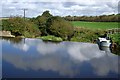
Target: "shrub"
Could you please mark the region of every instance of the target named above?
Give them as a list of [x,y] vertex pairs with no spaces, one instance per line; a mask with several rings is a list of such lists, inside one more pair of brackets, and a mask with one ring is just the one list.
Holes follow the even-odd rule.
[[63,41],[62,38],[53,36],[51,35],[47,35],[49,36],[45,36],[39,37],[43,40],[50,41]]
[[33,22],[38,25],[39,30],[41,31],[41,35],[44,36],[48,35],[46,31],[46,22],[48,19],[49,18],[53,16],[48,12],[50,11],[44,11],[42,15],[37,17],[37,18],[34,19],[33,17]]
[[23,18],[19,17],[13,17],[7,20],[3,20],[3,24],[2,24],[3,26],[3,30],[11,31],[13,35],[18,36],[23,36],[27,37],[26,34],[28,35],[29,33],[29,37],[31,34],[31,36],[35,35],[33,36],[40,36],[41,33],[38,28],[37,25],[36,25],[32,22],[28,20],[25,19],[25,21]]
[[71,41],[75,41],[84,42],[94,42],[100,35],[104,34],[105,31],[98,30],[94,30],[83,28],[79,28],[81,27],[77,28],[75,27],[74,31],[75,30],[74,36],[71,38]]
[[46,27],[47,32],[51,35],[54,35],[60,37],[64,40],[70,40],[70,39],[73,34],[73,30],[74,32],[72,24],[70,22],[66,21],[62,18],[57,16],[53,17],[52,17],[47,20]]

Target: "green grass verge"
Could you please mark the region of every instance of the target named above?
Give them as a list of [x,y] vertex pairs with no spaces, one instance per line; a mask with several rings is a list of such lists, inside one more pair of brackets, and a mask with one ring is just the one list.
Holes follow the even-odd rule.
[[92,29],[105,29],[103,30],[114,28],[118,28],[118,24],[120,23],[116,22],[91,22],[77,21],[72,21],[70,22],[74,25],[72,26],[81,27]]
[[99,30],[97,29],[95,30],[83,28],[75,28],[75,32],[73,38],[72,36],[71,41],[84,42],[92,42],[92,43],[100,36],[106,33],[105,32],[104,30]]
[[113,42],[117,44],[116,45],[114,49],[113,47],[113,52],[111,53],[113,53],[120,56],[120,35],[119,37],[120,34],[118,33],[114,33],[116,34],[110,34],[110,38],[111,37]]
[[111,39],[112,37],[113,42],[117,43],[120,47],[120,34],[118,33],[114,33],[116,34],[110,34]]
[[53,36],[52,35],[48,35],[48,36],[37,37],[45,41],[53,41],[58,42],[63,41],[62,38]]

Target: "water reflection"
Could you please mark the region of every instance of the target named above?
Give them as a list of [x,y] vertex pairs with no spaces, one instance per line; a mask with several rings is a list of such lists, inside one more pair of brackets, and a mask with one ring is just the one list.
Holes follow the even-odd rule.
[[17,38],[5,37],[0,38],[4,40],[5,40],[14,44],[20,43],[22,40],[22,38]]
[[100,50],[102,50],[110,53],[111,51],[112,50],[108,47],[100,47]]
[[0,42],[0,80],[2,77],[2,42]]
[[[57,77],[118,77],[118,56],[117,56],[113,54],[108,51],[107,52],[99,50],[97,44],[86,43],[70,42],[53,43],[49,42],[43,42],[42,40],[36,39],[32,39],[26,38],[25,40],[25,44],[22,40],[20,43],[14,44],[8,44],[8,41],[4,40],[2,40],[3,48],[3,61],[13,65],[17,71],[14,72],[17,73],[18,73],[22,71],[25,73],[24,71],[26,71],[26,73],[30,71],[32,71],[31,75],[28,76],[31,77],[35,77],[33,74],[39,75],[36,77],[42,77],[43,75],[39,74],[35,74],[38,72],[44,74],[44,76],[45,77],[52,77],[50,76]],[[7,68],[6,64],[3,65],[3,70],[7,73],[12,67]],[[6,76],[13,75],[12,76],[14,75],[10,74],[2,77],[8,77]],[[18,76],[22,76],[24,75],[19,75],[15,74]],[[4,75],[6,75],[5,72]],[[26,77],[28,77],[27,75]],[[14,68],[13,69],[14,71]],[[43,71],[45,72],[42,72]]]

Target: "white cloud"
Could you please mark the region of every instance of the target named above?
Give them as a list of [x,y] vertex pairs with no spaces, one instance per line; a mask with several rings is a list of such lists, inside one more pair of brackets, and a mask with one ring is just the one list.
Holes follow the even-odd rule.
[[[42,40],[33,39],[27,38],[24,39],[26,40],[22,39],[23,41],[19,43],[13,45],[13,47],[14,47],[23,51],[26,52],[28,51],[30,47],[34,45],[35,46],[37,46],[39,42],[40,43]],[[36,42],[33,42],[34,41]]]
[[37,46],[37,51],[41,54],[45,55],[48,54],[52,54],[56,52],[59,48],[57,44],[48,43],[50,44],[46,43],[42,43]]
[[[91,64],[94,68],[96,71],[95,73],[99,75],[99,76],[103,76],[109,74],[110,71],[116,71],[114,72],[118,73],[118,62],[113,62],[113,59],[118,61],[118,58],[115,54],[114,56],[111,54],[105,54],[102,58],[101,56],[101,60],[98,59],[94,60],[95,59],[91,60]],[[97,62],[98,60],[98,64]],[[103,62],[104,62],[104,63],[103,64]],[[114,66],[113,67],[113,65],[114,65]],[[102,67],[101,68],[101,66],[102,66]],[[117,68],[114,68],[115,67]]]
[[[42,12],[46,10],[50,10],[50,12],[54,15],[66,16],[67,15],[98,15],[107,14],[111,14],[115,13],[114,14],[118,13],[118,1],[120,0],[28,0],[30,1],[26,0],[2,0],[2,9],[3,13],[2,11],[3,16],[10,16],[11,14],[15,15],[18,14],[22,15],[24,13],[21,11],[17,9],[26,8],[28,8],[28,10],[26,14],[27,17],[34,17],[40,15],[38,14],[42,14]],[[17,11],[18,13],[14,12]]]
[[16,48],[18,48],[26,52],[27,50],[28,52],[29,46],[26,44],[18,44],[13,46]]
[[[68,48],[68,53],[73,59],[81,61],[87,61],[97,57],[97,58],[100,57],[104,56],[106,54],[104,52],[100,52],[97,44],[92,44],[86,43],[88,44],[83,43],[79,44],[77,43],[75,44],[76,43],[69,45]],[[91,52],[90,53],[90,51],[91,51]]]

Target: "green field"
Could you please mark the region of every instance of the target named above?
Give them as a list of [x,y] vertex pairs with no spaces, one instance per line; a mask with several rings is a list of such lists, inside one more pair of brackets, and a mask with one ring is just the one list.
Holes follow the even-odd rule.
[[118,28],[118,22],[90,22],[76,21],[72,21],[72,24],[77,27],[82,27],[92,29],[104,29],[105,31],[105,29]]

